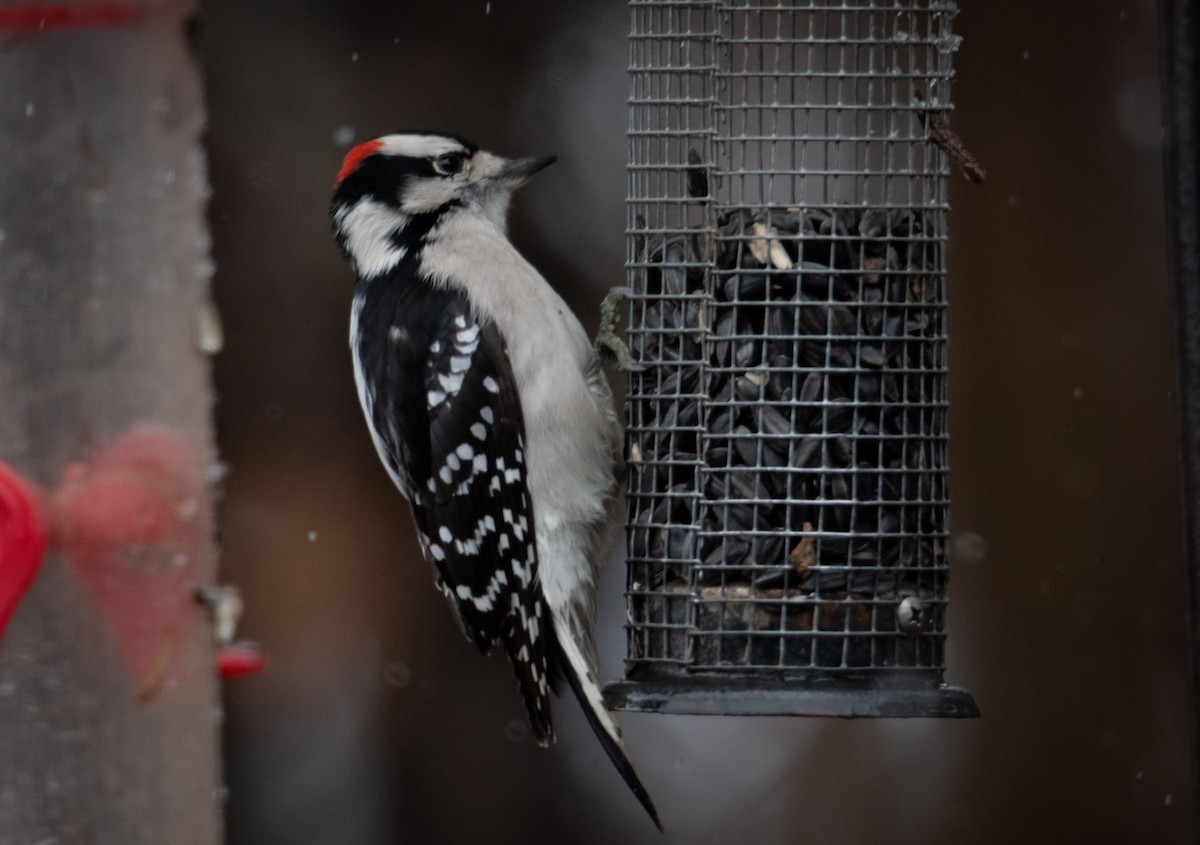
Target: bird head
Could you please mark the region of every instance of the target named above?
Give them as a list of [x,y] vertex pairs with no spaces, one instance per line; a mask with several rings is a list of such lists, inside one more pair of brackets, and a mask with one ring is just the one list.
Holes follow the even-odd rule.
[[334,208],[351,206],[360,199],[367,198],[409,216],[437,213],[449,206],[462,206],[478,210],[502,227],[512,193],[532,175],[555,161],[554,156],[515,158],[505,158],[481,149],[472,142],[448,133],[406,132],[381,137],[358,145],[347,154],[335,183]]

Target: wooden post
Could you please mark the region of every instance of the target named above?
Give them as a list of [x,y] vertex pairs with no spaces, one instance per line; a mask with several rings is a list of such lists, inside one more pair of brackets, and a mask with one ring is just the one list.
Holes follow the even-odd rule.
[[137,4],[26,5],[0,2],[0,444],[0,460],[42,490],[40,510],[50,527],[51,550],[0,639],[0,842],[213,845],[221,840],[218,710],[209,621],[191,595],[196,586],[213,582],[211,393],[205,349],[214,346],[208,296],[210,268],[204,210],[207,187],[200,137],[204,116],[199,74],[185,34],[193,0],[151,0]]

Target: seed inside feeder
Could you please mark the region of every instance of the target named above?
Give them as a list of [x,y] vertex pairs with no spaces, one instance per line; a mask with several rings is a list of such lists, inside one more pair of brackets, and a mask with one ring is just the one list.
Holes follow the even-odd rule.
[[[907,595],[926,610],[923,630],[940,629],[937,574],[943,570],[946,505],[944,309],[940,274],[942,241],[923,213],[906,209],[736,209],[718,217],[710,271],[705,273],[705,239],[700,233],[650,237],[642,243],[645,294],[635,305],[630,337],[646,371],[632,376],[630,418],[632,560],[642,559],[646,594],[634,600],[635,616],[662,623],[663,639],[684,622],[719,636],[690,645],[695,663],[790,666],[934,665],[941,655],[920,647],[910,624],[896,622],[897,604]],[[848,636],[882,631],[901,642],[881,645],[878,638]],[[647,646],[650,653],[676,646],[665,639]],[[762,640],[756,630],[786,635]]]

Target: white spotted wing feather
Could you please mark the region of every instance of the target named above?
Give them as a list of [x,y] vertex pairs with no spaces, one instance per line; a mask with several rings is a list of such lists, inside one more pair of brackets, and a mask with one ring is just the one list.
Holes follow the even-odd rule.
[[537,556],[532,507],[526,484],[524,429],[520,403],[502,340],[494,326],[476,321],[464,306],[442,314],[447,326],[430,345],[424,373],[425,400],[429,437],[429,472],[420,502],[413,505],[427,555],[438,568],[444,593],[454,606],[469,638],[484,652],[501,639],[515,664],[521,690],[539,741],[551,737],[543,600],[537,586]]

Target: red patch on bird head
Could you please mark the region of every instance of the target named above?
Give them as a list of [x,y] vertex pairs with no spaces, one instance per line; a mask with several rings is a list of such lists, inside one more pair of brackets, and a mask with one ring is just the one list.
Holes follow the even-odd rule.
[[341,169],[336,177],[335,186],[339,185],[355,171],[364,159],[370,156],[383,146],[383,142],[378,139],[361,143],[351,149],[344,159]]

